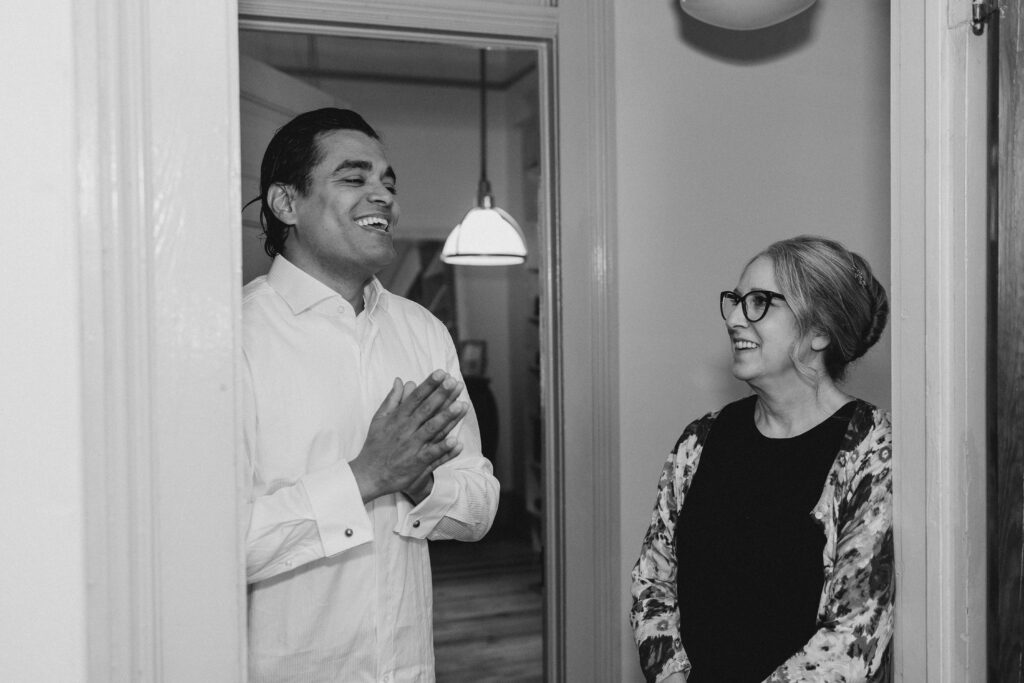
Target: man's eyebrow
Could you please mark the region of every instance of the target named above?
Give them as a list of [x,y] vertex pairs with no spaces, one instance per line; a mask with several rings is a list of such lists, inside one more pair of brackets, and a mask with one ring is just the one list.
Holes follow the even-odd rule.
[[[369,173],[373,170],[373,165],[370,161],[362,160],[343,160],[334,170],[332,175],[339,175],[349,171],[356,170]],[[390,165],[381,176],[393,182],[397,181],[396,173]]]
[[334,169],[333,174],[338,174],[353,170],[369,171],[372,170],[372,166],[371,162],[363,160],[344,160]]

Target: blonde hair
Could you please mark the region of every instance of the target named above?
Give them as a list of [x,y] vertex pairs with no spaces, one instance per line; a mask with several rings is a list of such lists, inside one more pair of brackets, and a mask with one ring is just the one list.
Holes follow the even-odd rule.
[[772,260],[776,282],[795,316],[800,334],[814,333],[826,335],[830,341],[824,352],[825,371],[835,382],[844,379],[849,364],[864,355],[880,338],[888,319],[889,305],[885,289],[874,276],[868,263],[862,256],[847,249],[837,241],[815,236],[799,236],[774,243],[750,261],[764,256]]

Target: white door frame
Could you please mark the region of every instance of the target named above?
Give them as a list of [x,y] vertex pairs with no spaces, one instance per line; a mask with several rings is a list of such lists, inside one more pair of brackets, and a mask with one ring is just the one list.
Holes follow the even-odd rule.
[[[614,424],[615,391],[613,306],[608,223],[614,210],[606,191],[608,161],[613,145],[607,107],[592,111],[588,97],[559,97],[556,84],[573,83],[573,88],[608,88],[600,69],[608,60],[596,37],[566,29],[569,10],[541,5],[504,5],[476,0],[424,3],[412,2],[373,3],[351,2],[241,0],[238,8],[242,27],[380,38],[443,42],[472,46],[495,45],[538,50],[543,168],[553,170],[541,197],[542,217],[539,227],[542,303],[540,332],[541,340],[542,403],[545,420],[545,579],[546,583],[545,666],[550,681],[596,679],[619,666],[616,647],[625,616],[615,613],[617,582],[610,570],[616,563],[618,533],[611,493],[617,489],[616,462],[618,454],[608,426]],[[575,9],[577,26],[592,29],[601,25],[600,1]],[[563,73],[574,73],[572,81],[559,77]]]
[[240,212],[236,5],[189,1],[171,4],[154,0],[82,0],[74,4],[76,185],[82,318],[83,428],[88,646],[88,680],[133,683],[164,681],[243,681],[245,661],[245,589],[240,500],[240,432],[236,391],[240,309]]
[[974,36],[969,26],[970,0],[893,0],[891,30],[892,279],[894,459],[897,583],[896,675],[899,681],[957,683],[986,680],[986,437],[986,300],[987,39]]
[[[240,313],[240,217],[237,94],[237,4],[192,0],[172,5],[151,0],[83,0],[75,4],[78,208],[81,248],[86,505],[91,679],[109,681],[244,680],[244,582],[240,533],[236,369]],[[899,581],[897,671],[905,682],[984,680],[984,571],[984,508],[979,517],[979,439],[984,435],[976,340],[979,282],[972,147],[959,143],[974,117],[967,94],[975,63],[967,46],[969,0],[892,0],[893,404],[896,422],[896,514]],[[495,36],[554,29],[557,148],[549,151],[559,171],[556,207],[559,309],[564,354],[557,410],[565,476],[554,493],[567,531],[559,560],[572,580],[560,585],[563,624],[570,624],[562,652],[553,652],[555,680],[613,680],[621,670],[621,593],[627,584],[619,569],[616,315],[612,0],[562,0],[558,3],[474,0],[338,1],[303,2],[310,22],[341,12],[350,26],[407,26],[416,21],[428,30]],[[284,2],[243,4],[244,11],[295,8]]]
[[[558,230],[551,240],[552,266],[547,269],[551,306],[542,326],[568,353],[559,368],[545,358],[548,441],[562,457],[561,470],[573,476],[548,478],[549,519],[563,531],[548,559],[552,611],[548,626],[562,632],[547,655],[551,680],[599,680],[619,667],[617,646],[624,616],[618,613],[616,367],[611,178],[613,139],[609,0],[569,0],[556,9],[545,2],[498,3],[479,0],[384,2],[188,2],[170,7],[153,0],[88,0],[76,6],[80,71],[77,104],[81,110],[78,199],[82,207],[87,449],[88,564],[91,678],[115,681],[244,680],[245,600],[242,554],[237,377],[240,319],[240,229],[237,34],[239,16],[281,17],[385,33],[391,25],[399,39],[410,28],[489,43],[504,40],[549,41],[550,124],[559,143],[544,150],[554,168],[573,169],[558,176],[549,209]],[[554,98],[559,84],[569,84],[573,97]]]
[[[559,310],[549,302],[559,299],[560,285],[558,256],[557,193],[553,175],[552,151],[556,140],[553,129],[554,41],[557,35],[557,16],[546,7],[529,11],[493,12],[485,16],[464,10],[452,15],[447,9],[435,7],[404,7],[399,18],[374,6],[317,3],[300,0],[285,5],[259,0],[241,0],[239,26],[243,29],[373,39],[386,39],[466,46],[471,48],[502,47],[536,52],[538,72],[542,179],[538,228],[540,286],[542,306],[539,312],[542,385],[541,405],[545,407],[545,467],[546,501],[561,502],[562,442],[559,404],[563,380],[557,372],[561,365],[562,348]],[[545,588],[545,668],[556,672],[565,632],[564,576],[562,572],[564,527],[563,508],[556,504],[544,506]]]

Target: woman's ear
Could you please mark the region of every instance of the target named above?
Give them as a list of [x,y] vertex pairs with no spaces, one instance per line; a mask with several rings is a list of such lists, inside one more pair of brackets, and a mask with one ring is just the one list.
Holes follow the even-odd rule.
[[830,345],[830,339],[827,335],[820,333],[814,333],[811,338],[810,343],[811,349],[817,352],[822,352]]
[[268,204],[271,210],[279,220],[288,225],[295,225],[296,221],[295,210],[293,199],[293,187],[279,183],[275,183],[268,188],[267,193]]

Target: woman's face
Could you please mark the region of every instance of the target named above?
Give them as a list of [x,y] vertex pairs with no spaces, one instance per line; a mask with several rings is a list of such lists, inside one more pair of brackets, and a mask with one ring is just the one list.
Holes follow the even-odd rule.
[[[767,388],[790,382],[806,382],[793,359],[807,357],[811,341],[800,336],[794,314],[785,301],[774,297],[763,317],[756,322],[749,322],[744,315],[741,305],[737,305],[727,317],[726,324],[732,346],[732,372],[736,378],[747,382],[753,386]],[[763,256],[753,261],[744,271],[735,290],[736,295],[742,296],[753,290],[765,290],[781,294],[775,278],[773,264],[770,258]]]

